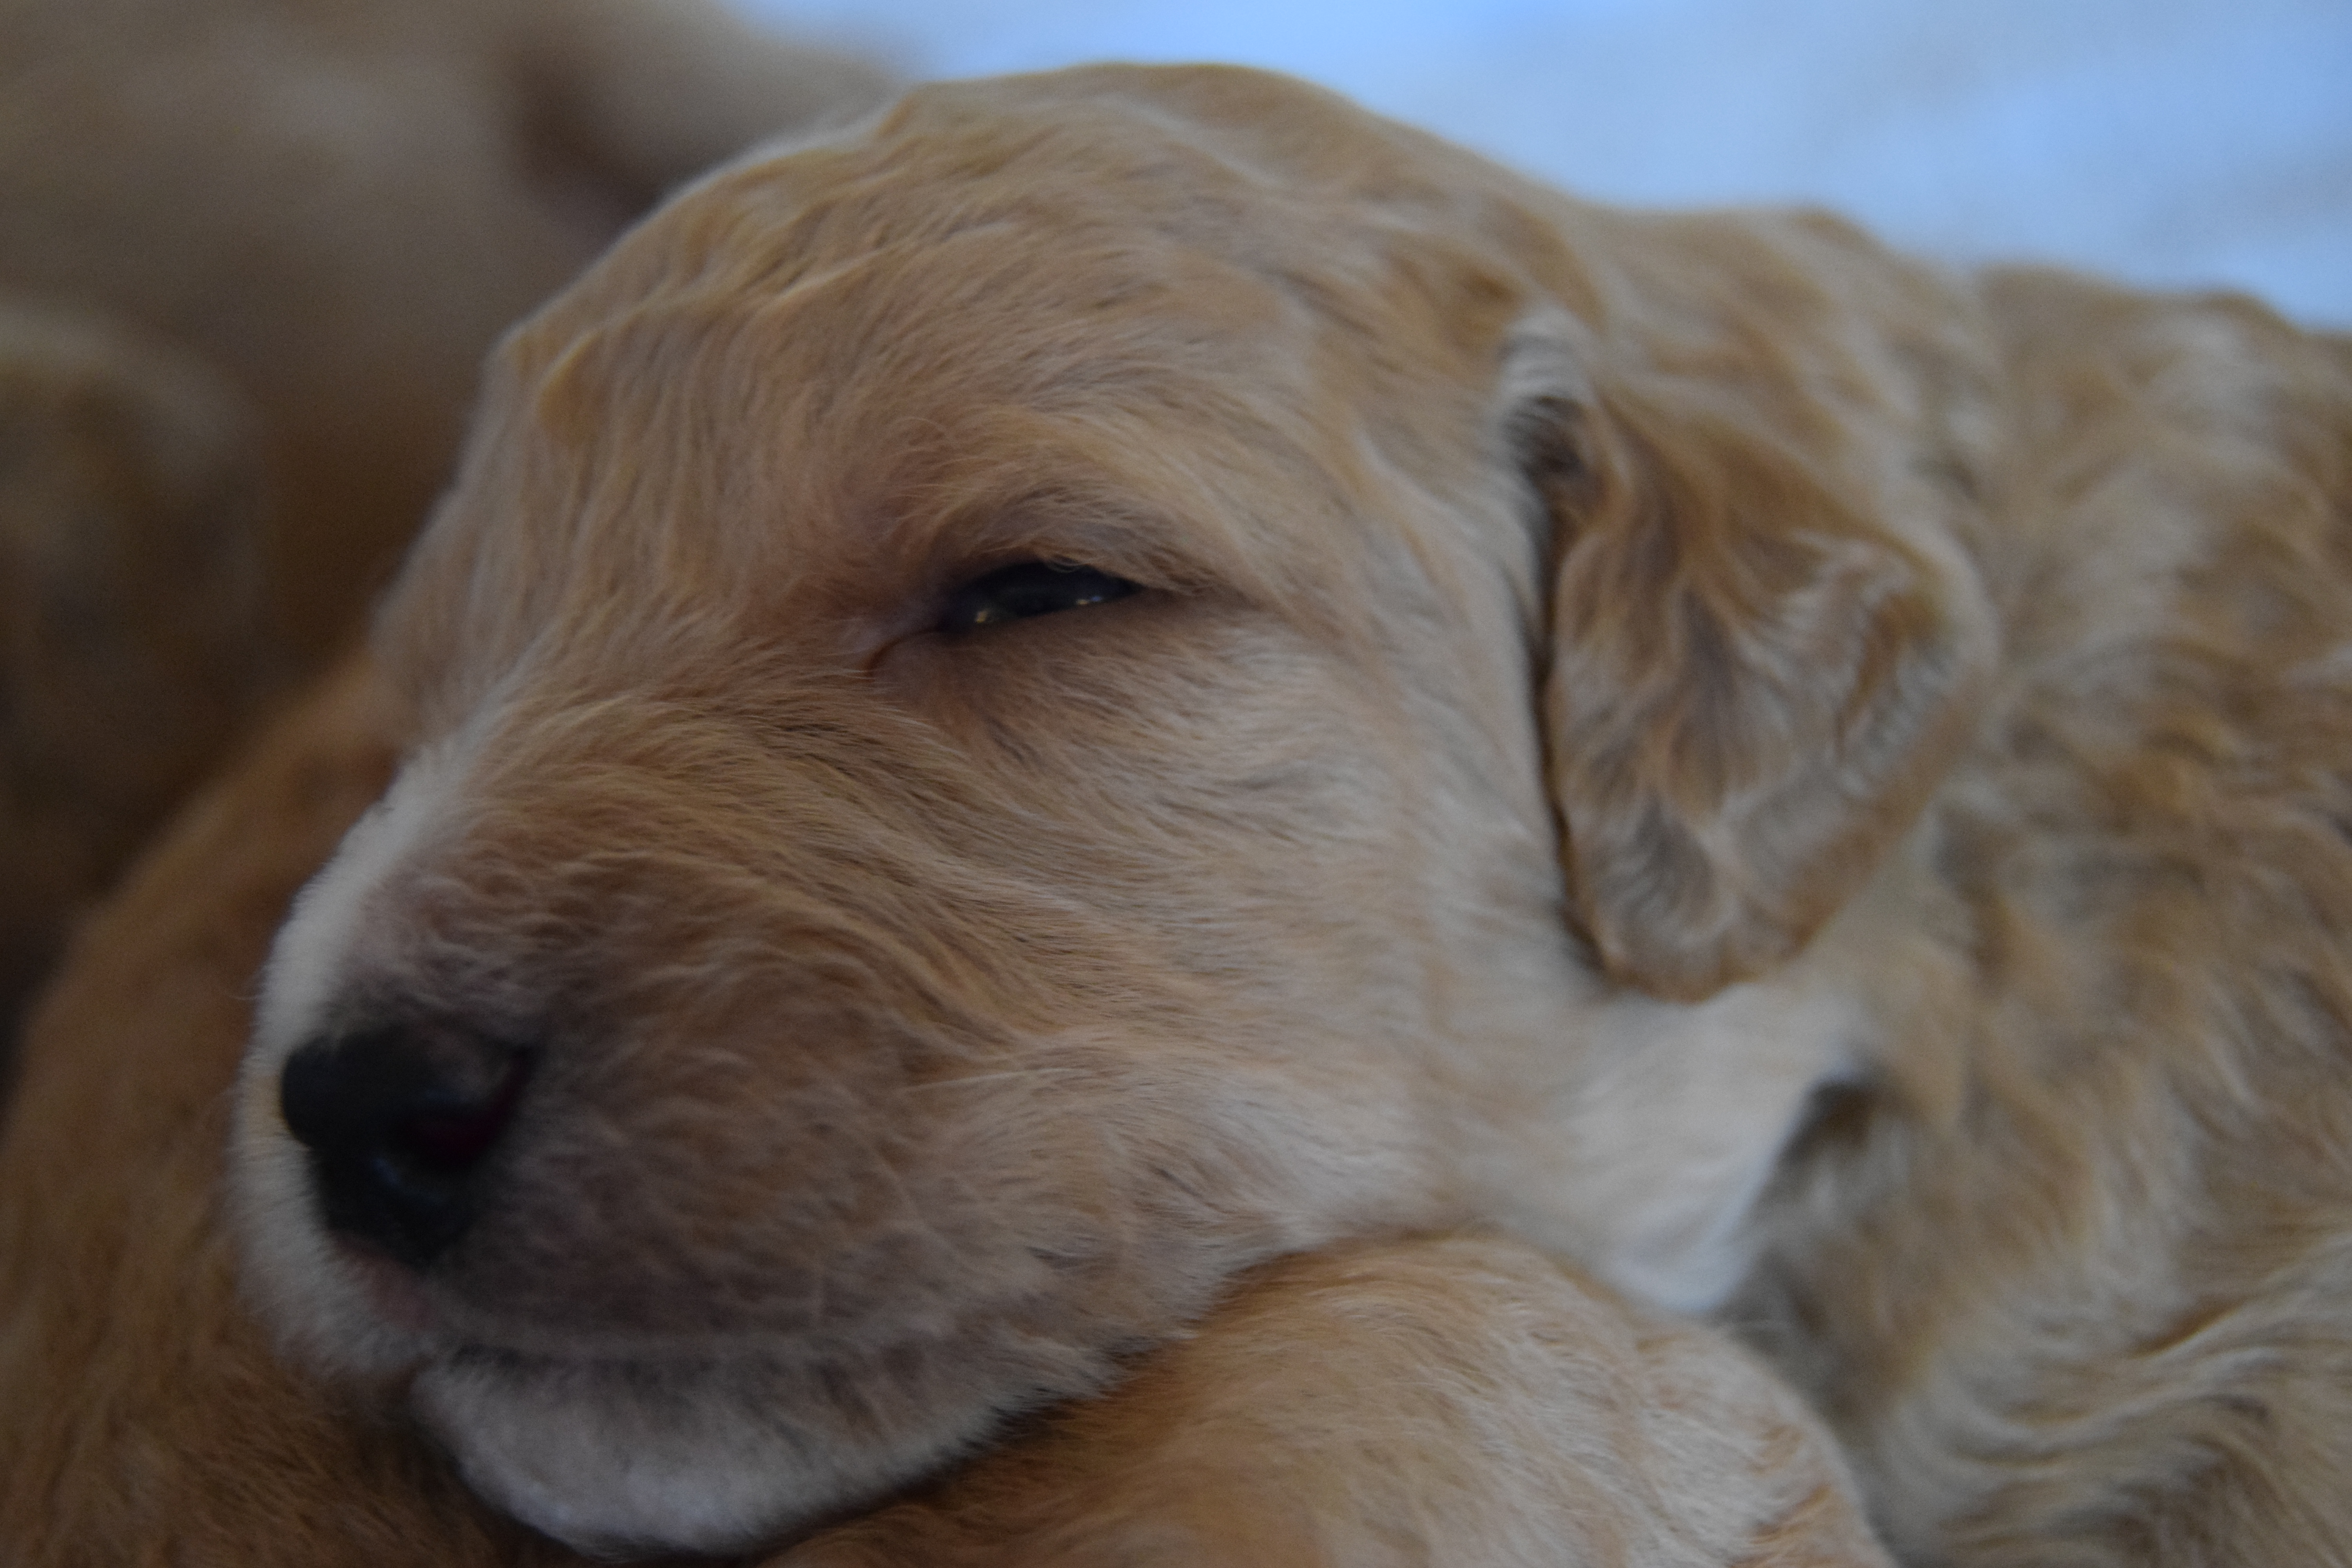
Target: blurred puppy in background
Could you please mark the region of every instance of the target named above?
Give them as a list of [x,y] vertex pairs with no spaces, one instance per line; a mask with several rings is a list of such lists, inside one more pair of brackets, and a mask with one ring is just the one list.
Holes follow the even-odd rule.
[[566,279],[667,187],[761,135],[856,112],[878,99],[884,79],[870,65],[761,36],[708,0],[421,0],[262,5],[250,0],[5,0],[0,5],[0,1037],[78,909],[100,890],[263,693],[313,668],[346,636],[446,478],[482,353],[497,331]]
[[70,920],[123,866],[168,805],[190,788],[262,690],[257,610],[263,479],[257,413],[236,390],[202,363],[90,313],[0,300],[0,1098],[17,1006],[47,967]]

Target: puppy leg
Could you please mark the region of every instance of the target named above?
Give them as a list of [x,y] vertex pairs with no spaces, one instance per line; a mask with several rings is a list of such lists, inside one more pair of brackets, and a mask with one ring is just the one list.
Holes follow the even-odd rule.
[[1112,1396],[1058,1412],[1034,1435],[983,1458],[935,1490],[828,1532],[783,1555],[772,1568],[1109,1564],[1329,1565],[1741,1564],[1748,1568],[1885,1564],[1860,1513],[1842,1463],[1800,1401],[1744,1352],[1706,1328],[1649,1319],[1530,1249],[1501,1239],[1457,1237],[1369,1246],[1287,1260],[1265,1271],[1189,1338],[1161,1352]]

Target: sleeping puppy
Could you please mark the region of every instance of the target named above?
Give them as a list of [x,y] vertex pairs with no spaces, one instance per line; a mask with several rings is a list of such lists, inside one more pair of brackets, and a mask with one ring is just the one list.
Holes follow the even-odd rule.
[[1934,1562],[2311,1562],[2352,1540],[2352,1079],[2347,1079],[2352,735],[2352,353],[2238,302],[2142,300],[2049,275],[1941,276],[1815,216],[1640,216],[1581,205],[1296,84],[1239,71],[1108,69],[919,90],[877,123],[709,178],[637,231],[501,349],[463,474],[378,623],[405,761],[278,936],[236,1097],[233,1176],[253,1296],[291,1354],[326,1376],[396,1388],[484,1498],[591,1550],[733,1549],[862,1507],[1183,1333],[1244,1270],[1370,1237],[1496,1226],[1664,1308],[1727,1312],[1827,1409],[1900,1551]]

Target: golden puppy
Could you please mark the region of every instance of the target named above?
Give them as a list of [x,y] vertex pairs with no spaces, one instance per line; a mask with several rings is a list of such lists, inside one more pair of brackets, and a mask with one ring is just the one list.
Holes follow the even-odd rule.
[[505,346],[466,473],[386,609],[378,642],[413,720],[407,763],[279,938],[239,1097],[236,1173],[257,1297],[293,1352],[331,1373],[397,1380],[477,1489],[552,1534],[600,1548],[735,1544],[861,1503],[1179,1330],[1250,1265],[1371,1233],[1497,1223],[1669,1306],[1733,1308],[1820,1396],[1853,1442],[1897,1542],[1924,1556],[2307,1560],[2347,1539],[2344,964],[2347,560],[2345,354],[2241,305],[2136,302],[2053,278],[1946,279],[1816,218],[1628,216],[1580,206],[1295,86],[1242,73],[1109,71],[919,92],[877,127],[705,182]]
[[[1296,85],[1242,72],[1103,70],[920,91],[875,126],[705,181],[507,342],[460,485],[412,559],[378,629],[406,760],[278,938],[236,1102],[235,1194],[254,1296],[291,1354],[331,1379],[396,1392],[483,1496],[549,1533],[601,1551],[735,1547],[865,1507],[1160,1344],[1171,1365],[1306,1367],[1334,1331],[1313,1264],[1284,1321],[1195,1360],[1180,1338],[1245,1270],[1376,1235],[1495,1226],[1664,1305],[1728,1311],[1826,1405],[1900,1549],[1927,1561],[2322,1561],[2352,1537],[2347,969],[2332,932],[2349,901],[2352,353],[2232,302],[2143,302],[2053,277],[1945,278],[1814,217],[1641,217],[1581,206]],[[1300,1510],[1249,1507],[1259,1541],[1341,1540],[1397,1475],[1441,1478],[1433,1518],[1513,1519],[1523,1422],[1465,1415],[1421,1458],[1412,1399],[1339,1375],[1308,1485],[1284,1489],[1283,1422],[1233,1423],[1216,1462]],[[955,1542],[919,1504],[869,1528]]]
[[[1607,427],[1588,387],[1606,289],[1569,250],[1577,212],[1289,84],[1245,75],[1110,73],[918,94],[878,128],[702,184],[507,344],[467,468],[383,614],[380,647],[414,725],[401,775],[293,913],[273,957],[241,1094],[236,1172],[257,1298],[294,1353],[327,1372],[396,1380],[478,1491],[551,1535],[598,1551],[736,1548],[861,1504],[969,1449],[1017,1413],[1105,1384],[1120,1358],[1180,1331],[1244,1268],[1360,1236],[1496,1220],[1702,1305],[1738,1278],[1728,1228],[1820,1078],[1851,1070],[1850,985],[1814,977],[1694,1012],[1616,985],[1569,928],[1526,638],[1547,598],[1558,616],[1554,778],[1610,960],[1691,995],[1789,953],[1901,828],[1958,740],[1993,639],[1941,475],[1861,439],[1916,414],[1932,457],[1965,459],[1908,361],[1937,351],[1929,281],[1854,260],[1837,307],[1887,324],[1791,349],[1777,418],[1830,452],[1739,442],[1723,344],[1695,345],[1706,375],[1654,368],[1653,406]],[[1693,572],[1808,611],[1761,669],[1649,604]],[[1731,765],[1727,726],[1774,698],[1776,781],[1743,781],[1734,820],[1682,825],[1722,866],[1642,827]],[[1795,289],[1860,248],[1794,222],[1736,261],[1740,289]],[[1631,1151],[1601,1081],[1706,1066],[1713,1083]],[[1715,464],[1643,485],[1647,449],[1685,427]],[[1657,511],[1726,558],[1662,557]],[[1843,427],[1798,400],[1812,383],[1858,405]],[[1583,530],[1561,585],[1542,585],[1555,541]],[[1613,1194],[1646,1158],[1647,1208]]]

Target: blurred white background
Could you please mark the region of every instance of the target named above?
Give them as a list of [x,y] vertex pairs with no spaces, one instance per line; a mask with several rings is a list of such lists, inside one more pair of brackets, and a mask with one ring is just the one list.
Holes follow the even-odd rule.
[[1584,195],[1643,205],[1803,200],[1835,206],[1908,247],[1958,260],[2009,258],[2062,260],[2150,285],[2245,288],[2307,321],[2352,328],[2352,0],[1356,0],[1344,5],[1231,0],[735,0],[778,26],[883,51],[913,75],[958,76],[1045,68],[1091,59],[1227,59],[1304,74]]

